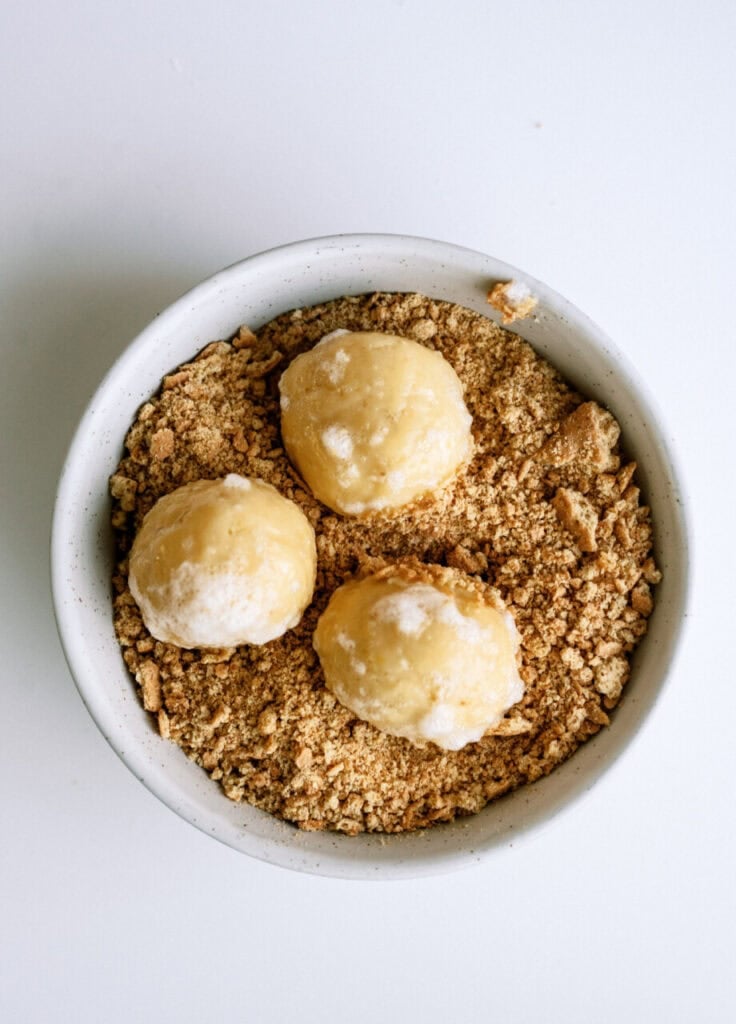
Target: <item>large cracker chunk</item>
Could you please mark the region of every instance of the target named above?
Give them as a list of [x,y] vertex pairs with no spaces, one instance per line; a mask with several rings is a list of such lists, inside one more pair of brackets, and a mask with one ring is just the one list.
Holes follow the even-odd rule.
[[598,524],[598,516],[594,507],[583,495],[571,489],[565,488],[559,488],[552,500],[552,504],[562,524],[573,536],[580,550],[584,552],[593,552],[597,550],[596,531]]
[[606,472],[618,468],[619,460],[612,453],[620,433],[620,429],[613,416],[594,402],[590,401],[582,404],[562,421],[557,432],[545,443],[540,452],[540,458],[550,466],[559,467],[575,462],[582,463],[599,472]]

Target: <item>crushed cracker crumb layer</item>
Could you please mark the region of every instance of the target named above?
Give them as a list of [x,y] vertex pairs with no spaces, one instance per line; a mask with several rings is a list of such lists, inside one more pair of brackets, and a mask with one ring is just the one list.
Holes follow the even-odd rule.
[[[633,481],[635,465],[622,459],[615,419],[593,402],[585,402],[526,342],[470,310],[417,295],[381,293],[347,298],[281,315],[255,334],[244,326],[231,342],[216,341],[165,378],[160,392],[142,407],[127,436],[125,454],[111,480],[116,547],[114,621],[126,664],[138,683],[143,706],[155,716],[162,737],[173,740],[237,801],[246,801],[309,830],[401,832],[476,812],[489,801],[549,773],[608,722],[630,673],[628,657],[645,632],[659,573],[651,557],[652,519]],[[326,690],[311,640],[316,623],[332,592],[351,575],[406,556],[459,569],[493,585],[513,614],[522,638],[521,669],[527,693],[491,735],[454,753],[392,737],[357,719]],[[458,373],[473,420],[476,452],[465,473],[433,502],[362,520],[339,517],[314,499],[287,460],[280,441],[278,378],[291,359],[337,328],[386,331],[403,335],[442,352]],[[186,651],[151,638],[127,586],[127,555],[142,518],[160,496],[191,480],[224,476],[229,472],[262,478],[300,505],[316,530],[319,561],[315,598],[298,627],[268,645],[216,651]]]

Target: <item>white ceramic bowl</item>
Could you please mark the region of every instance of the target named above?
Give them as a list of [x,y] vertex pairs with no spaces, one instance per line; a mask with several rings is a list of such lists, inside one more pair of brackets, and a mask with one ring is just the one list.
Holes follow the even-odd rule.
[[[539,828],[587,791],[628,745],[657,700],[673,657],[685,615],[688,579],[687,533],[680,487],[665,440],[640,381],[601,330],[558,294],[516,269],[485,255],[437,241],[392,235],[346,235],[299,242],[257,255],[223,270],[182,297],[153,321],[119,358],[94,395],[76,433],[59,483],[52,537],[52,580],[57,621],[67,659],[83,700],[107,740],[135,775],[170,808],[205,832],[243,852],[275,864],[319,874],[357,878],[413,877],[460,867]],[[141,707],[114,636],[111,607],[112,538],[109,523],[108,479],[121,455],[124,435],[139,406],[158,388],[162,376],[212,340],[229,337],[242,322],[257,328],[283,311],[347,295],[376,291],[418,291],[492,316],[485,297],[489,281],[513,278],[525,280],[539,299],[538,315],[513,327],[585,394],[610,407],[622,427],[624,445],[639,464],[639,482],[652,509],[656,532],[656,558],[664,573],[649,631],[635,655],[631,681],[611,724],[548,777],[493,803],[476,816],[409,835],[346,837],[329,833],[304,833],[250,806],[232,803],[176,745],[161,741]]]

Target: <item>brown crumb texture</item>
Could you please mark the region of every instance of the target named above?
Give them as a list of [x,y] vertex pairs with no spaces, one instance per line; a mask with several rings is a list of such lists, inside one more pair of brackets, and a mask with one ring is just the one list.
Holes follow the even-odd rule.
[[[651,557],[652,534],[650,510],[641,503],[632,465],[621,454],[617,421],[596,403],[583,400],[525,341],[468,309],[413,294],[380,293],[343,299],[283,314],[254,334],[245,326],[231,342],[216,341],[164,379],[160,392],[142,407],[126,438],[125,453],[111,481],[117,554],[114,582],[114,621],[124,658],[163,737],[174,741],[237,801],[245,801],[309,830],[401,832],[476,812],[489,801],[549,773],[608,722],[629,675],[629,655],[646,630],[659,573]],[[491,734],[455,753],[389,736],[354,717],[325,687],[311,636],[332,592],[348,578],[398,559],[412,559],[465,572],[492,586],[512,612],[522,638],[521,668],[526,694]],[[290,360],[336,328],[386,331],[406,336],[441,352],[458,372],[473,419],[475,454],[467,469],[436,500],[363,520],[339,517],[313,498],[287,460],[280,439],[278,379]],[[194,479],[220,477],[231,472],[262,478],[300,505],[316,530],[319,562],[315,597],[298,627],[265,646],[212,651],[184,650],[152,639],[127,586],[127,555],[142,518],[159,497]]]

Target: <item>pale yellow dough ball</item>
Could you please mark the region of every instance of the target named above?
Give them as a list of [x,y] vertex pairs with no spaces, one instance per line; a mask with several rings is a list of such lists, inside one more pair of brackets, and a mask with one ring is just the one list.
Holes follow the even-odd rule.
[[381,333],[336,331],[293,361],[280,380],[282,437],[289,457],[317,498],[338,512],[349,515],[400,507],[424,495],[437,492],[451,481],[472,453],[471,418],[464,403],[462,386],[454,370],[441,354],[406,338]]
[[232,474],[220,480],[192,482],[161,498],[147,514],[133,544],[129,564],[129,585],[149,632],[157,639],[184,647],[229,647],[245,644],[264,644],[295,626],[312,597],[316,573],[316,550],[314,530],[298,506],[263,481]]
[[457,750],[478,739],[500,722],[507,710],[521,699],[525,690],[516,664],[519,637],[512,617],[501,602],[475,587],[462,585],[450,571],[438,569],[428,580],[405,575],[399,568],[342,585],[333,595],[317,626],[314,641],[328,688],[357,716],[386,732],[420,744],[430,740],[444,749]]

